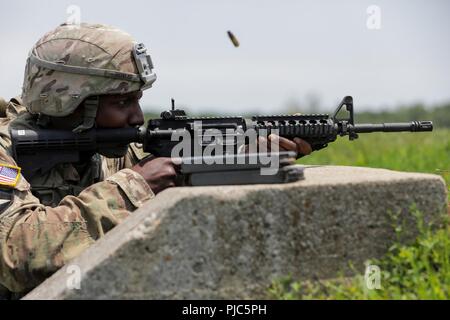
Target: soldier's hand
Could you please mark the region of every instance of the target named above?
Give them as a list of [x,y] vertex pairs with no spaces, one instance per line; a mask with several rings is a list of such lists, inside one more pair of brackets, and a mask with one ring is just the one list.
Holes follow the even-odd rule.
[[273,134],[268,135],[269,145],[272,143],[278,144],[279,151],[293,151],[297,153],[297,159],[305,155],[309,155],[312,151],[311,145],[306,141],[296,137],[292,140]]
[[152,191],[156,194],[169,187],[174,187],[176,184],[177,175],[179,171],[181,162],[177,159],[173,159],[168,157],[155,157],[151,156],[144,159],[140,162],[131,168],[133,170],[138,173],[142,175],[148,184]]
[[[270,134],[267,139],[263,137],[258,137],[258,150],[264,150],[271,151],[271,143],[278,144],[278,151],[293,151],[297,154],[296,158],[298,159],[302,156],[310,154],[312,151],[311,145],[307,142],[299,138],[295,138],[292,140],[273,134]],[[249,153],[251,149],[248,144],[245,147],[245,153]]]

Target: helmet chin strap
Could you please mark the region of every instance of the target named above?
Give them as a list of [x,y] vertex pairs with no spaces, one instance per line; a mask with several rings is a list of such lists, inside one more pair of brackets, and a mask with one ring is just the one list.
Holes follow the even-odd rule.
[[[71,131],[78,133],[93,128],[95,125],[95,120],[99,103],[99,96],[92,96],[85,99],[84,105],[83,123]],[[108,158],[120,158],[126,155],[128,150],[128,144],[124,145],[121,145],[113,147],[109,147],[106,149],[101,149],[97,152]]]
[[97,96],[93,96],[86,98],[84,102],[84,108],[83,123],[78,126],[74,129],[72,131],[76,133],[79,133],[86,130],[90,129],[94,127],[95,121],[96,116],[99,103],[99,97]]

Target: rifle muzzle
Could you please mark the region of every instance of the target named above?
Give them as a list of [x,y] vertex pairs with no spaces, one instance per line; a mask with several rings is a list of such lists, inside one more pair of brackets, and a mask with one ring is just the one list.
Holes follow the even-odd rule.
[[382,132],[397,132],[408,131],[412,132],[433,131],[433,125],[432,121],[411,121],[413,122],[397,123],[392,123],[370,124],[354,124],[354,132],[357,133]]

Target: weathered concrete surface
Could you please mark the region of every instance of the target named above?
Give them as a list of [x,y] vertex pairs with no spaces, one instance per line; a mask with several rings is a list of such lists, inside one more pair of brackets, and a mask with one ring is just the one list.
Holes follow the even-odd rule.
[[[159,299],[264,298],[271,280],[287,274],[302,278],[318,277],[323,278],[335,276],[337,271],[347,268],[350,260],[361,270],[365,259],[381,256],[392,243],[393,235],[388,212],[400,213],[400,219],[414,225],[408,209],[414,202],[428,219],[435,219],[446,205],[446,187],[442,178],[435,175],[397,172],[386,170],[354,167],[319,166],[305,168],[305,180],[291,184],[214,187],[174,188],[164,191],[82,254],[25,297],[27,299],[104,299],[108,298],[141,299]],[[73,268],[75,264],[82,272],[80,290],[68,289],[67,283],[74,284]]]

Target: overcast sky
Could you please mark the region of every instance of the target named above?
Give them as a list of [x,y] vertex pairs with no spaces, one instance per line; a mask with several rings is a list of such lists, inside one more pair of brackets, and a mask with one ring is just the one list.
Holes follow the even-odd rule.
[[[354,96],[356,110],[377,109],[418,102],[431,105],[450,101],[450,1],[400,0],[296,1],[282,0],[258,1],[206,0],[184,1],[180,0],[74,1],[1,1],[0,8],[0,96],[7,98],[20,94],[25,61],[29,50],[42,35],[68,19],[67,9],[71,4],[80,7],[81,22],[98,22],[114,25],[128,32],[150,49],[158,78],[153,88],[145,92],[142,105],[148,110],[160,111],[168,106],[171,97],[175,98],[179,106],[184,106],[193,111],[225,112],[238,114],[250,111],[276,113],[294,100],[306,105],[313,95],[319,97],[322,105],[330,112],[344,95]],[[236,49],[227,37],[226,30],[233,30],[241,45]],[[366,12],[371,4],[379,7],[379,15],[374,11]]]

